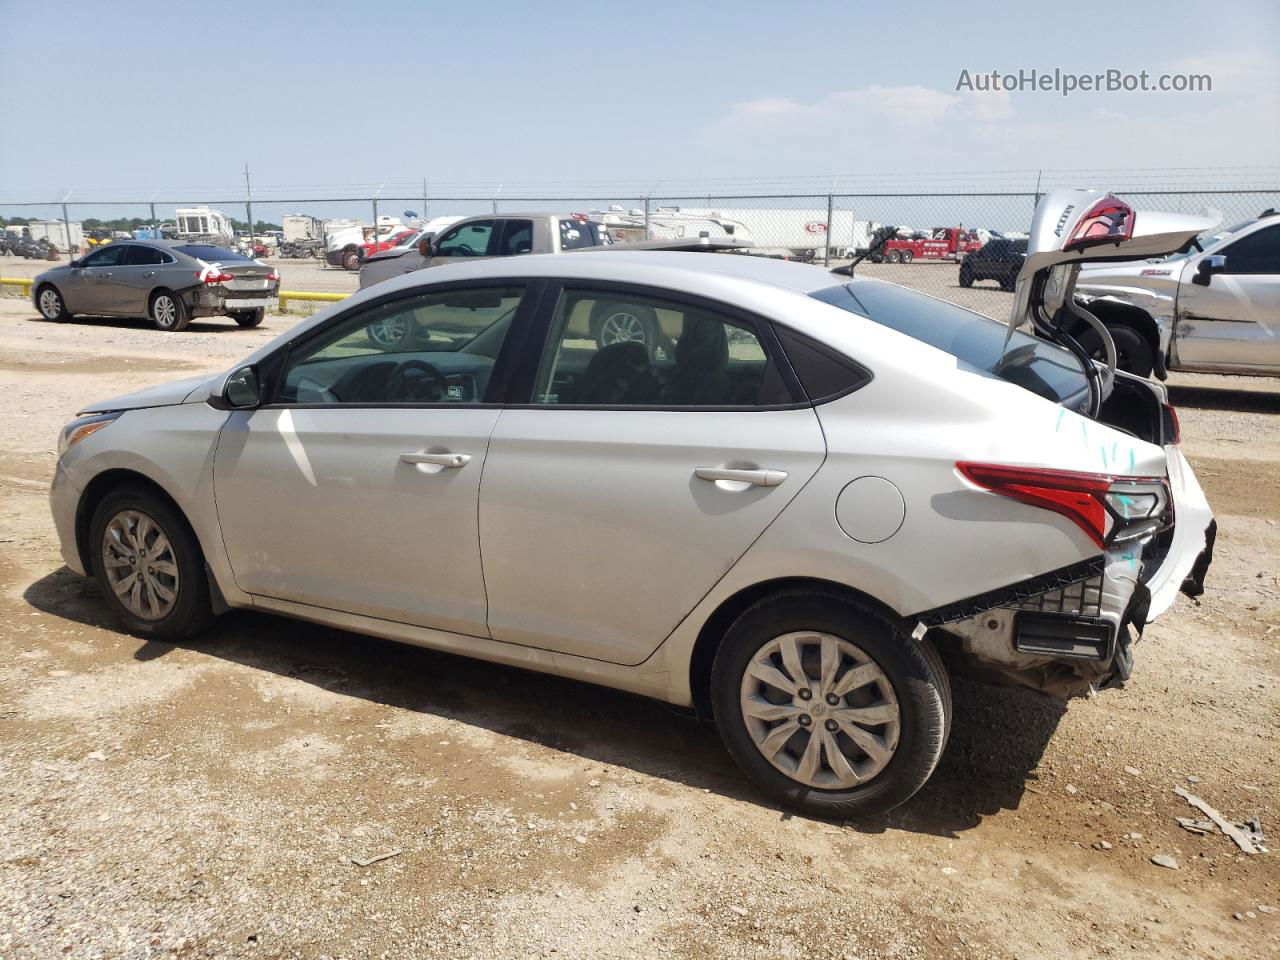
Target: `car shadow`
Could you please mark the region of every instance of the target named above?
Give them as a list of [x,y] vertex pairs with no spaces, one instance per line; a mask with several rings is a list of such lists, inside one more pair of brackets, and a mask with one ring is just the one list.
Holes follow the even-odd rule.
[[[691,714],[650,699],[586,683],[373,638],[257,612],[235,611],[218,618],[206,632],[180,644],[182,648],[372,703],[448,718],[559,751],[773,809],[785,820],[796,816],[760,795],[738,770],[710,724],[697,721]],[[958,679],[953,684],[955,711],[949,744],[933,777],[916,797],[889,814],[846,824],[859,832],[880,833],[899,829],[951,838],[978,825],[984,817],[1018,807],[1036,766],[1065,711],[1061,704],[1024,690],[993,687]],[[49,614],[105,630],[118,631],[93,582],[63,567],[28,586],[22,596],[34,607]],[[163,658],[175,646],[147,639],[133,653],[138,662]]]
[[1167,384],[1169,402],[1176,408],[1180,407],[1241,412],[1253,412],[1273,414],[1280,413],[1280,392],[1273,392],[1226,387],[1194,385],[1179,385]]
[[[157,329],[150,319],[129,317],[107,316],[76,315],[70,320],[49,320],[38,314],[26,318],[28,322],[39,324],[60,325],[87,325],[128,329],[145,330],[161,333],[166,332]],[[238,332],[242,329],[229,317],[206,319],[192,319],[183,332],[231,333]]]

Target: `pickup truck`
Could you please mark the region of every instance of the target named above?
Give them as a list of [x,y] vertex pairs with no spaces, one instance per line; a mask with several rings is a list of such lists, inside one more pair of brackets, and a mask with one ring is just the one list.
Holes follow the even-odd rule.
[[[1102,322],[1116,345],[1117,367],[1140,376],[1165,379],[1169,371],[1264,375],[1280,375],[1280,214],[1270,209],[1259,217],[1199,236],[1190,249],[1163,259],[1137,263],[1085,265],[1081,270],[1075,288],[1076,300]],[[1071,331],[1083,347],[1096,357],[1102,357],[1101,337],[1090,328]]]
[[[360,267],[359,288],[365,288],[379,282],[417,270],[482,259],[529,254],[554,254],[600,250],[728,251],[741,252],[752,245],[732,238],[690,237],[614,243],[606,224],[582,214],[515,213],[464,218],[437,234],[425,233],[415,247],[398,247],[367,257]],[[603,347],[615,342],[630,341],[643,342],[653,356],[669,339],[655,310],[643,305],[613,304],[603,300],[596,304],[588,321],[588,335]],[[386,330],[370,328],[370,336],[382,347],[392,346],[404,335],[401,327]]]

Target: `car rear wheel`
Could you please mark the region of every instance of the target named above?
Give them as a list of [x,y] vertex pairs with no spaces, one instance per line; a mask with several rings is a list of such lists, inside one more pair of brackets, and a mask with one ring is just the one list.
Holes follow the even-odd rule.
[[911,250],[902,250],[901,253],[901,263],[909,263],[913,260],[913,255]]
[[342,259],[343,268],[349,271],[357,271],[360,266],[360,258],[355,248],[349,248],[343,252]]
[[41,288],[37,297],[38,308],[44,318],[51,321],[57,321],[69,319],[71,315],[66,309],[59,291],[53,285],[47,285]]
[[253,328],[259,326],[263,321],[266,313],[265,308],[258,308],[254,310],[232,312],[233,318],[239,327],[244,328]]
[[959,270],[959,285],[964,288],[971,288],[974,282],[974,278],[971,269],[968,268],[966,264],[962,263]]
[[902,253],[898,250],[890,250],[886,256],[886,262],[895,264],[901,262]]
[[731,755],[751,780],[776,801],[822,817],[858,817],[883,813],[910,798],[932,775],[949,734],[952,707],[948,677],[932,645],[909,638],[886,619],[852,600],[818,592],[791,592],[764,599],[745,611],[729,630],[717,654],[712,671],[712,697],[717,725]]
[[[1140,333],[1131,327],[1120,325],[1106,325],[1115,345],[1117,357],[1117,369],[1145,378],[1150,378],[1154,367],[1154,355],[1150,344]],[[1086,328],[1079,336],[1079,343],[1094,359],[1105,361],[1105,352],[1101,338],[1092,328]]]
[[155,326],[162,331],[177,332],[185,329],[190,320],[189,310],[180,297],[170,291],[162,290],[154,294],[150,302],[149,316]]
[[656,349],[659,333],[659,326],[655,310],[648,306],[618,302],[601,302],[591,311],[591,330],[598,347],[602,348],[615,343],[630,342],[643,342],[651,357]]
[[96,508],[90,526],[93,571],[110,607],[131,633],[170,640],[186,637],[204,627],[211,617],[209,592],[201,550],[187,523],[169,503],[143,487],[126,486],[109,493]]

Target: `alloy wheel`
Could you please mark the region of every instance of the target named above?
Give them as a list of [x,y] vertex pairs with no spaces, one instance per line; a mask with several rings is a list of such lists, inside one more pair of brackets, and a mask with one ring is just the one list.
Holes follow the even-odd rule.
[[50,287],[41,292],[39,299],[39,307],[42,314],[46,319],[54,320],[60,318],[62,311],[62,306],[59,294]]
[[645,332],[643,323],[637,315],[624,311],[618,311],[609,314],[602,323],[598,339],[601,347],[624,342],[645,342]]
[[176,305],[170,296],[162,294],[155,299],[153,306],[153,312],[154,318],[158,324],[164,327],[172,326],[176,320],[177,312]]
[[740,705],[745,725],[756,747],[769,763],[795,781],[820,789],[845,789],[865,783],[885,769],[897,749],[901,726],[899,705],[894,689],[883,669],[863,650],[848,640],[823,632],[795,632],[779,636],[761,646],[747,665],[740,686]]
[[145,620],[160,620],[172,611],[177,601],[180,585],[177,559],[168,536],[153,518],[137,510],[122,510],[110,519],[103,533],[102,552],[103,568],[109,585],[119,601],[130,613]]
[[408,331],[408,325],[406,319],[402,316],[391,316],[370,323],[367,328],[367,335],[376,345],[386,348],[396,347],[405,337]]

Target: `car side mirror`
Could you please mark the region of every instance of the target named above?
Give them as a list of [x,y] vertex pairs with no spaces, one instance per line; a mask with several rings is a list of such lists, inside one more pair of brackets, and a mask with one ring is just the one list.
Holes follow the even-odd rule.
[[1226,272],[1226,255],[1211,255],[1203,258],[1199,263],[1195,274],[1192,278],[1193,283],[1206,287],[1210,285],[1212,275]]
[[435,249],[432,237],[428,236],[421,239],[418,244],[418,252],[423,257],[429,259],[435,255]]
[[217,398],[220,402],[213,405],[223,409],[246,409],[256,407],[261,401],[261,393],[256,367],[249,365],[238,369],[228,377],[222,389],[221,395]]

